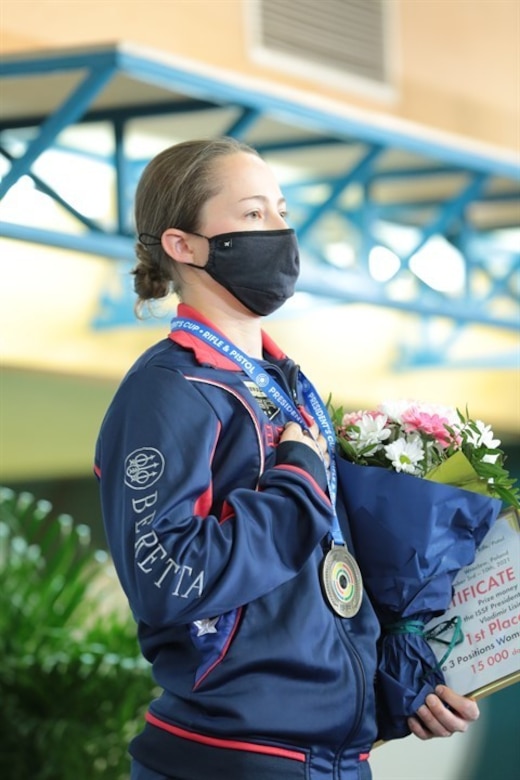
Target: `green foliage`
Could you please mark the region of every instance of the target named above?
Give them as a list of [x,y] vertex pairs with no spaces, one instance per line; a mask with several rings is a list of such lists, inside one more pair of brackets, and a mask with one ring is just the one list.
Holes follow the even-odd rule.
[[135,636],[135,625],[125,603],[114,598],[116,586],[106,554],[91,547],[89,528],[76,524],[67,514],[53,518],[49,502],[35,500],[32,495],[0,489],[0,757],[0,776],[6,780],[125,780],[129,773],[127,742],[141,728],[145,707],[152,697],[153,689],[149,666],[141,659]]
[[[459,448],[466,456],[480,479],[488,486],[490,494],[500,499],[506,504],[520,510],[520,493],[516,480],[509,473],[505,466],[506,456],[504,452],[498,448],[499,440],[494,440],[491,448],[486,440],[484,428],[469,418],[469,414],[466,407],[466,415],[457,409],[460,425],[455,432],[450,426],[445,426],[451,434],[459,434],[461,440]],[[446,457],[452,454],[455,448],[451,447],[446,451]]]

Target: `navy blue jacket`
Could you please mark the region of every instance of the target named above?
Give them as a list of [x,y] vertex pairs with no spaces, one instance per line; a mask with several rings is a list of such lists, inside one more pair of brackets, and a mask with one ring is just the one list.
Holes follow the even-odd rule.
[[[310,447],[298,442],[277,443],[287,419],[248,379],[236,365],[187,332],[176,332],[147,351],[126,375],[107,412],[97,441],[95,470],[99,479],[104,523],[113,560],[137,624],[141,650],[153,666],[153,676],[163,692],[151,705],[144,730],[131,744],[130,753],[146,766],[181,780],[313,780],[370,777],[367,756],[375,737],[374,685],[378,624],[367,598],[354,619],[337,618],[323,598],[319,574],[333,518],[323,463]],[[304,412],[296,367],[264,333],[264,365]],[[343,505],[338,498],[337,513],[352,550]],[[188,306],[180,305],[178,313],[208,323]]]

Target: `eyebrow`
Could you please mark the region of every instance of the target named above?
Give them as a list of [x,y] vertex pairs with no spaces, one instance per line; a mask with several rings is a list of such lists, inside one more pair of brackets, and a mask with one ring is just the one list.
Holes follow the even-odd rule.
[[[268,201],[268,198],[262,195],[251,195],[253,196],[248,196],[243,198],[238,201],[242,202],[250,200],[259,200],[265,203],[266,202]],[[278,199],[277,204],[279,205],[283,203],[286,203],[286,198],[282,196]]]

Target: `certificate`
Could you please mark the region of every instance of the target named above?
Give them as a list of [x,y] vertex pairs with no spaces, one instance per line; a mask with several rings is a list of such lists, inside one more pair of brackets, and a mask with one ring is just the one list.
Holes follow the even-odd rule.
[[[520,680],[520,519],[517,510],[509,509],[501,514],[480,545],[473,563],[460,571],[454,581],[453,599],[448,610],[441,616],[433,619],[425,628],[432,649],[441,665],[447,684],[458,692],[481,698]],[[446,658],[451,639],[453,646]]]

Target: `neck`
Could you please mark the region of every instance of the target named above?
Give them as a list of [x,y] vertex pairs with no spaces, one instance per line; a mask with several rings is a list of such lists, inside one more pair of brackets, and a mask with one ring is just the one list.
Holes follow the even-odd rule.
[[[202,299],[194,300],[192,296],[185,296],[184,302],[198,311],[214,324],[227,338],[243,352],[252,358],[261,359],[263,355],[262,348],[261,318],[248,312],[230,295],[231,301],[224,301],[221,297],[214,301],[211,296],[206,296]],[[238,311],[239,306],[242,311]]]

